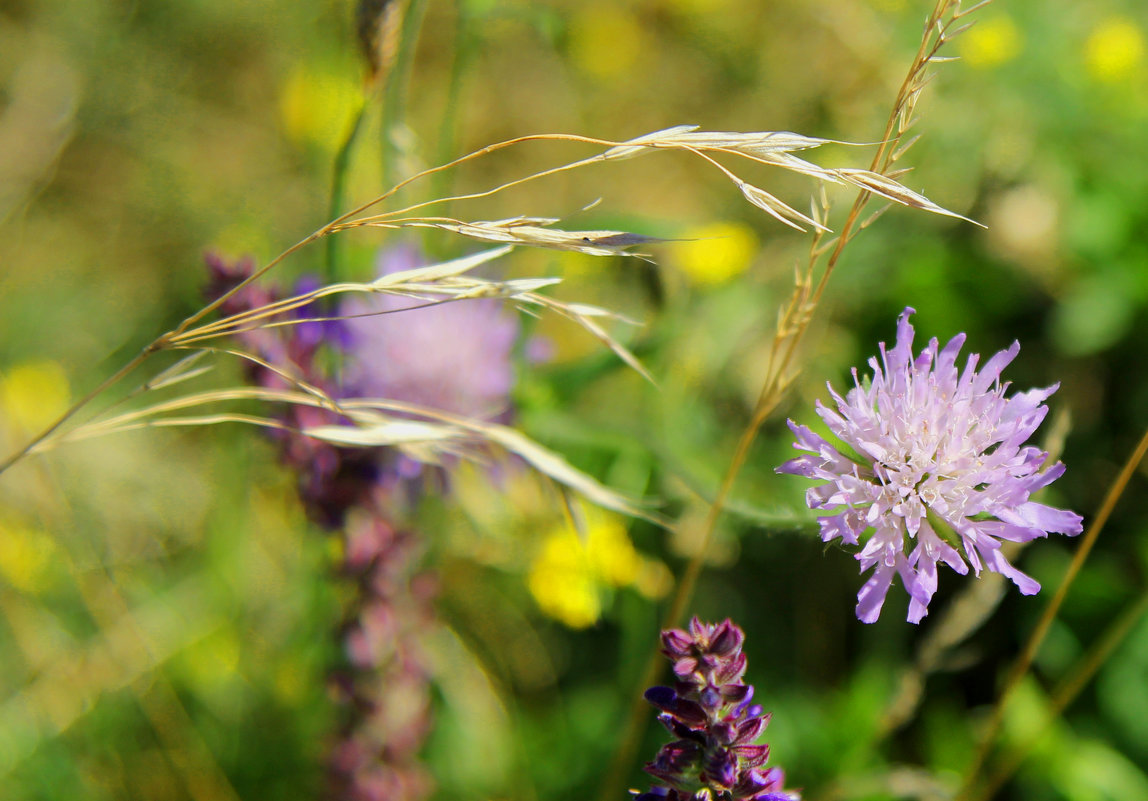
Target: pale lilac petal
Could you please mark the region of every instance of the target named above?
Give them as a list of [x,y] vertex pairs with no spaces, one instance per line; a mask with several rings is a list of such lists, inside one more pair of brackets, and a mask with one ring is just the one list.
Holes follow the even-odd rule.
[[972,387],[972,393],[977,396],[986,393],[991,386],[999,381],[1000,375],[1003,370],[1016,356],[1019,352],[1019,342],[1014,341],[1008,349],[995,353],[978,373]]
[[1080,534],[1083,529],[1081,516],[1071,511],[1058,509],[1034,502],[1022,503],[1018,508],[1021,516],[1035,527],[1050,533],[1062,533],[1072,536]]
[[942,562],[960,575],[966,575],[969,569],[956,549],[943,540],[928,522],[924,520],[918,537],[922,544],[935,559]]
[[863,523],[857,519],[856,510],[851,509],[837,515],[818,518],[821,532],[821,538],[825,543],[839,538],[846,544],[854,545],[858,544],[858,536],[864,529]]
[[1001,519],[980,521],[976,524],[981,533],[992,538],[1021,543],[1048,536],[1044,530],[1032,526],[1019,515],[1012,510],[999,508],[998,513]]
[[891,582],[894,571],[892,567],[879,567],[858,592],[856,612],[858,619],[865,623],[873,623],[878,619]]
[[989,553],[983,554],[986,564],[989,568],[1013,581],[1023,595],[1033,595],[1039,592],[1041,585],[1034,579],[1012,566],[999,550],[994,550]]

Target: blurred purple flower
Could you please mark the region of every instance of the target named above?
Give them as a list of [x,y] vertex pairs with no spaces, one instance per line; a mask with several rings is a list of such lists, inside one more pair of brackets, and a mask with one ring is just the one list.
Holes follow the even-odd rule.
[[769,754],[769,745],[754,743],[770,721],[760,705],[752,704],[754,689],[742,681],[747,661],[741,650],[745,633],[728,619],[719,624],[701,623],[696,617],[691,620],[688,631],[674,629],[662,632],[662,653],[671,660],[676,681],[673,687],[655,686],[646,691],[645,698],[660,711],[659,720],[678,739],[664,746],[644,770],[666,784],[639,795],[637,801],[699,801],[722,798],[731,801],[799,801],[799,793],[784,790],[785,776],[781,768],[763,768]]
[[[420,643],[435,630],[433,576],[421,570],[422,537],[393,525],[422,466],[392,449],[346,449],[299,434],[307,427],[344,422],[334,410],[290,403],[279,415],[286,429],[272,433],[281,448],[281,459],[296,473],[300,498],[311,519],[332,530],[341,530],[344,540],[343,574],[355,581],[357,591],[340,632],[346,666],[332,677],[331,694],[343,710],[342,724],[329,753],[329,797],[342,801],[419,801],[430,794],[434,784],[418,757],[431,725],[430,675]],[[236,335],[245,349],[275,369],[249,362],[249,381],[278,389],[300,380],[334,398],[368,396],[416,404],[456,414],[489,419],[507,412],[514,375],[509,357],[518,334],[517,321],[494,300],[468,300],[415,309],[421,301],[390,295],[348,299],[337,305],[311,304],[294,312],[295,326],[257,328]],[[209,255],[209,297],[218,297],[252,274],[254,263],[249,259],[234,263]],[[228,299],[220,309],[227,316],[253,310],[281,298],[276,292],[251,284]],[[418,251],[401,246],[381,253],[378,264],[384,274],[420,266]],[[326,369],[325,348],[343,357],[344,369],[337,377]],[[315,280],[303,279],[294,290],[298,295],[317,288]]]
[[857,616],[866,624],[876,621],[895,573],[911,596],[907,620],[916,624],[924,617],[937,585],[937,562],[943,562],[959,574],[968,573],[968,562],[979,576],[982,565],[1011,579],[1025,595],[1037,593],[1040,584],[1011,565],[1001,553],[1001,540],[1025,542],[1052,532],[1076,535],[1083,529],[1080,515],[1031,501],[1029,496],[1064,473],[1063,463],[1044,467],[1048,454],[1036,447],[1022,447],[1048,413],[1044,402],[1059,385],[1004,396],[1010,385],[999,381],[1002,370],[1019,352],[1018,342],[991,357],[978,373],[978,355],[970,354],[962,371],[955,364],[966,335],[958,334],[941,350],[935,337],[915,359],[912,353],[914,330],[908,319],[914,310],[907,307],[899,317],[896,344],[889,353],[881,343],[881,363],[871,357],[872,378],[860,381],[854,368],[854,386],[843,398],[829,387],[837,411],[818,403],[816,410],[834,435],[846,445],[845,453],[805,426],[788,422],[797,439],[794,448],[809,452],[778,467],[776,471],[824,481],[806,492],[810,509],[829,509],[832,513],[819,519],[822,540],[862,546],[856,557],[863,571],[875,569],[858,594]]
[[[496,299],[472,299],[437,303],[389,294],[351,297],[340,306],[348,339],[344,384],[350,394],[401,401],[469,417],[492,419],[506,412],[514,377],[510,355],[520,330],[516,319],[507,313]],[[378,260],[380,276],[425,265],[416,248],[402,245],[382,252]]]
[[415,801],[429,796],[434,783],[418,756],[432,725],[431,676],[421,643],[437,626],[433,609],[437,581],[419,568],[424,545],[417,533],[394,528],[379,513],[350,514],[345,527],[346,549],[343,565],[344,574],[357,583],[359,591],[342,631],[346,668],[333,676],[331,695],[344,711],[342,725],[329,757],[329,797],[343,801]]

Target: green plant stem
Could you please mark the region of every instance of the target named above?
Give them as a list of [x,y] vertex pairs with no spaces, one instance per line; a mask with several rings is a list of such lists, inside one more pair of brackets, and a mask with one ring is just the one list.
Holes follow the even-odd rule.
[[1148,609],[1148,591],[1144,591],[1115,621],[1087,654],[1058,685],[1052,694],[1050,707],[1046,719],[1039,732],[1033,736],[1029,742],[1012,752],[1001,766],[993,772],[977,794],[973,796],[974,801],[989,801],[1024,762],[1047,728],[1072,702],[1119,645],[1123,642],[1134,626]]
[[957,796],[958,801],[971,801],[975,796],[973,790],[1002,725],[1007,705],[1023,677],[1028,671],[1071,586],[1129,481],[1148,450],[1148,432],[1147,430],[1109,490],[1096,516],[1086,532],[1060,585],[1045,609],[1037,625],[1009,674],[972,762],[966,773],[961,789]]
[[428,4],[427,0],[410,0],[403,15],[401,35],[395,61],[386,78],[383,97],[382,128],[382,182],[384,186],[389,185],[393,174],[397,149],[394,142],[393,133],[405,118],[406,105],[410,76],[419,35]]
[[[457,3],[455,8],[456,20],[454,39],[454,56],[452,62],[443,116],[439,128],[436,163],[447,163],[456,151],[460,102],[466,73],[475,49],[475,37],[470,34],[470,14],[467,3]],[[440,172],[435,176],[430,193],[432,197],[445,197],[450,193],[451,175],[447,172]]]
[[[354,117],[347,134],[336,153],[333,164],[331,192],[327,218],[332,219],[338,216],[346,197],[346,180],[354,147],[359,137],[369,104],[369,97],[365,97]],[[340,237],[326,237],[326,258],[324,275],[328,282],[336,282],[344,278],[339,265]]]

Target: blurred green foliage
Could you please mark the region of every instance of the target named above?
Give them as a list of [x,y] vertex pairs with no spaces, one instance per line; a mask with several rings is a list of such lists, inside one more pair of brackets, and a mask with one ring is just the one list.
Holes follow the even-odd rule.
[[[988,228],[895,207],[850,245],[805,343],[801,373],[783,411],[768,422],[737,485],[691,611],[744,626],[756,697],[772,711],[773,758],[812,799],[931,797],[970,762],[979,723],[1043,602],[1008,592],[992,618],[926,679],[921,710],[894,732],[879,731],[906,668],[939,612],[912,629],[893,593],[881,622],[864,628],[851,613],[859,580],[852,558],[817,542],[798,482],[772,472],[791,452],[784,416],[812,423],[814,402],[893,336],[896,313],[911,304],[920,339],[966,331],[976,353],[1022,343],[1008,376],[1019,389],[1060,382],[1049,419],[1066,413],[1065,476],[1050,492],[1054,502],[1091,517],[1143,429],[1148,397],[1148,17],[1140,0],[1001,0],[980,11],[924,95],[907,184]],[[177,433],[152,431],[84,443],[23,462],[0,479],[0,795],[5,799],[315,798],[330,718],[325,685],[344,588],[332,575],[332,542],[306,524],[271,447],[253,432],[220,427]],[[0,7],[0,444],[5,455],[163,330],[199,307],[206,248],[269,258],[325,222],[334,156],[365,96],[349,1],[10,0]],[[555,0],[428,3],[395,145],[399,175],[522,133],[567,132],[620,140],[683,122],[714,130],[788,130],[845,141],[874,142],[918,42],[926,4],[902,0]],[[530,324],[554,357],[519,366],[517,423],[614,487],[666,500],[665,512],[687,521],[703,515],[751,412],[776,318],[808,240],[766,218],[701,161],[660,153],[610,168],[595,167],[449,212],[485,220],[525,213],[691,241],[654,246],[656,263],[532,253],[509,264],[515,274],[564,276],[561,297],[603,304],[645,323],[619,332],[658,379],[653,388],[575,329],[547,318]],[[428,500],[417,515],[441,579],[440,613],[450,628],[434,643],[437,727],[426,753],[444,799],[576,799],[597,793],[659,626],[667,567],[677,575],[696,543],[641,522],[626,525],[635,551],[614,550],[605,563],[644,565],[662,578],[614,580],[587,555],[581,588],[599,608],[572,628],[542,612],[528,578],[564,519],[554,494],[525,475],[494,491],[475,473],[459,476],[451,501]],[[1148,795],[1148,625],[1143,620],[1051,729],[1000,798],[1140,801]],[[1112,621],[1145,591],[1148,527],[1139,504],[1148,477],[1142,467],[1081,576],[1006,723],[1006,747],[1037,737],[1050,691]],[[478,162],[404,198],[473,190],[590,153],[572,144],[534,144]],[[352,151],[347,196],[363,201],[382,190],[382,137],[376,109]],[[1050,591],[1064,574],[1073,541],[1035,542],[1022,563]],[[352,232],[343,243],[344,269],[365,278],[382,237]],[[790,175],[764,174],[762,183],[801,209],[812,186]],[[323,249],[309,248],[287,263],[278,280],[323,269]],[[827,145],[825,163],[863,166],[872,150]],[[946,572],[933,608],[941,611],[966,582]],[[650,725],[642,753],[651,757],[663,736]],[[430,252],[458,252],[458,242],[427,239]],[[852,197],[830,193],[837,221]]]

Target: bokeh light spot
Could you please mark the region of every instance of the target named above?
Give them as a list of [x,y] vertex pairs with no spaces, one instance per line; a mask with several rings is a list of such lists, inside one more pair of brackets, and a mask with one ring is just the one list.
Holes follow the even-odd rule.
[[973,67],[984,69],[994,68],[1016,58],[1023,48],[1023,35],[1017,26],[1010,17],[1001,15],[981,21],[962,35],[958,41],[959,51],[964,62]]
[[671,251],[671,259],[695,285],[710,286],[725,283],[746,271],[758,247],[758,239],[752,228],[742,223],[718,222],[697,227],[686,231],[683,236],[687,241],[676,244]]
[[530,567],[527,582],[531,593],[544,613],[572,628],[586,628],[597,622],[602,612],[602,594],[609,588],[633,587],[648,597],[662,597],[673,583],[667,568],[659,562],[645,558],[635,549],[621,520],[616,517],[594,511],[589,514],[583,539],[570,525],[563,525],[547,535]]
[[27,431],[36,431],[46,427],[62,414],[67,405],[70,393],[67,377],[60,365],[53,361],[44,360],[24,363],[13,368],[0,378],[0,420],[5,420],[7,424],[21,427]]
[[628,73],[636,63],[640,52],[649,52],[643,45],[645,36],[639,23],[632,10],[611,5],[591,4],[579,8],[570,21],[570,53],[575,64],[586,73],[601,79],[613,79]]
[[326,73],[297,68],[288,76],[280,95],[280,112],[283,128],[289,139],[297,145],[311,145],[333,150],[347,133],[353,111],[362,93],[356,83],[347,75]]
[[1088,75],[1094,80],[1101,82],[1114,82],[1127,78],[1143,61],[1145,49],[1143,33],[1135,23],[1125,18],[1110,18],[1103,21],[1095,28],[1085,44],[1085,64]]
[[17,526],[7,526],[0,522],[0,576],[17,590],[27,593],[40,593],[47,587],[50,567],[57,557],[55,544],[46,533]]

